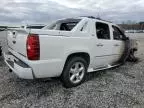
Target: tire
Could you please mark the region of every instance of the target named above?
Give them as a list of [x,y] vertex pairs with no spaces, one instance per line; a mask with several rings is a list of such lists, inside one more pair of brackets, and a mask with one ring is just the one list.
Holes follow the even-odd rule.
[[81,57],[73,57],[69,59],[66,63],[63,71],[61,76],[61,80],[63,84],[64,87],[68,88],[75,87],[79,85],[85,81],[86,77],[87,70],[88,66],[88,64],[85,59],[84,59]]
[[128,57],[127,61],[132,62],[136,62],[138,60],[135,56],[135,53],[134,52],[136,51],[132,50],[131,51]]

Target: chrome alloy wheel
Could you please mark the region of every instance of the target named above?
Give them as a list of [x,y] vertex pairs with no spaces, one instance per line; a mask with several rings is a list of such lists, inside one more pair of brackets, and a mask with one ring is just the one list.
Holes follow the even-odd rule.
[[69,71],[69,77],[71,82],[74,83],[78,83],[82,80],[84,76],[85,70],[84,64],[81,62],[75,62],[71,67]]

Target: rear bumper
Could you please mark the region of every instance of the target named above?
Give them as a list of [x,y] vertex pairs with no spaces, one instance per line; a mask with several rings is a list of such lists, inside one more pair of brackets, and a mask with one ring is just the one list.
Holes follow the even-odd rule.
[[34,79],[34,77],[33,73],[32,68],[31,68],[26,64],[11,54],[9,53],[4,53],[4,56],[5,62],[12,71],[19,77],[25,79]]
[[[16,73],[20,78],[27,79],[45,78],[53,77],[57,77],[61,75],[63,69],[64,63],[62,60],[63,59],[55,59],[39,60],[33,61],[26,59],[28,58],[24,56],[15,51],[10,48],[8,49],[8,53],[4,53],[4,56],[6,64],[8,65],[10,69],[14,71],[14,73]],[[10,65],[12,64],[8,62],[11,61],[12,61],[12,62],[14,66]],[[9,58],[13,58],[11,59],[13,60],[9,60]],[[13,59],[14,57],[15,59],[14,61]],[[17,62],[18,61],[20,62]]]

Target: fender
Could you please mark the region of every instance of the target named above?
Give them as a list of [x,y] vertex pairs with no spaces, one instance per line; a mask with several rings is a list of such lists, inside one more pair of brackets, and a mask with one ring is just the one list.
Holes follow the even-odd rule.
[[[63,68],[64,66],[66,61],[69,55],[70,57],[71,54],[80,53],[88,53],[90,55],[90,53],[89,49],[88,48],[80,47],[75,47],[77,48],[72,48],[66,51],[65,52],[64,57],[63,61],[64,59],[64,63]],[[91,60],[91,56],[90,56],[90,60]]]

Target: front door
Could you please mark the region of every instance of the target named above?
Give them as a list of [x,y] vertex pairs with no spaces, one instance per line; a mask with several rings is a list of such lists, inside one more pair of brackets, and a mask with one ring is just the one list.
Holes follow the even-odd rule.
[[112,26],[113,40],[113,48],[112,52],[113,54],[113,58],[115,58],[115,60],[113,61],[117,62],[122,56],[125,49],[125,41],[124,40],[125,36],[119,28],[115,26]]

